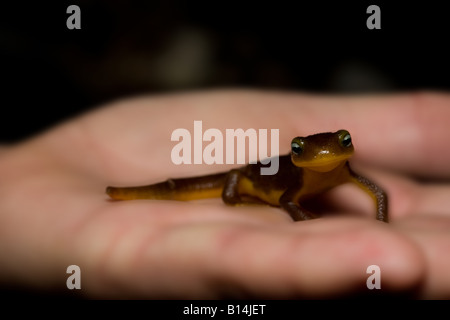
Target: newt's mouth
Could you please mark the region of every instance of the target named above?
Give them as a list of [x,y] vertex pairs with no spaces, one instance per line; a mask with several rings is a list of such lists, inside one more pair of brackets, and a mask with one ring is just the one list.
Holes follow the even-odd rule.
[[309,169],[314,171],[321,172],[327,172],[332,170],[338,167],[343,164],[349,159],[349,155],[343,155],[341,156],[332,158],[332,159],[327,158],[308,160],[310,161],[295,161],[294,159],[294,165],[298,167],[301,167]]
[[346,162],[344,161],[332,161],[334,162],[329,162],[325,164],[316,164],[304,166],[304,168],[319,172],[327,172],[332,170],[338,167],[342,164]]

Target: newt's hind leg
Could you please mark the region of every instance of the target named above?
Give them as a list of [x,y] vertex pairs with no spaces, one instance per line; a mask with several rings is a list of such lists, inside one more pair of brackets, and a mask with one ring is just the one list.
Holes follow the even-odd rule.
[[228,173],[222,193],[222,198],[225,203],[229,205],[234,205],[243,203],[242,199],[239,193],[239,185],[243,177],[243,175],[239,170],[235,169],[236,170],[232,170]]
[[248,204],[265,204],[265,202],[261,200],[252,194],[252,183],[239,169],[234,169],[229,172],[225,181],[224,187],[222,193],[222,198],[224,202],[229,205]]

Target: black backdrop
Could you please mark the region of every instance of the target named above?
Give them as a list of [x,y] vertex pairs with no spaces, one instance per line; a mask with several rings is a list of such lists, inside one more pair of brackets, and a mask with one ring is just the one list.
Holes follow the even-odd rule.
[[[229,87],[289,90],[319,93],[345,93],[390,92],[427,89],[448,91],[450,87],[449,38],[450,24],[446,7],[430,1],[419,3],[396,1],[327,1],[265,2],[221,1],[198,2],[166,1],[92,1],[2,1],[0,22],[1,110],[0,143],[6,143],[21,140],[78,113],[115,99],[138,94],[153,94],[177,91]],[[381,30],[370,30],[366,27],[367,7],[373,3],[381,8]],[[72,3],[81,8],[81,30],[68,30],[66,26],[67,8]]]

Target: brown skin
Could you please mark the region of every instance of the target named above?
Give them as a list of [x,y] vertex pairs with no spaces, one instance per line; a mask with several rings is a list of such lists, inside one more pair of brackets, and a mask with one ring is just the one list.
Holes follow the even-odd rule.
[[[81,267],[83,288],[78,293],[90,297],[169,297],[192,298],[235,297],[269,297],[280,298],[341,296],[365,288],[367,266],[375,264],[381,268],[381,293],[409,292],[424,298],[450,298],[450,181],[450,149],[446,148],[450,134],[450,94],[422,93],[376,96],[340,97],[251,91],[218,91],[124,100],[74,119],[27,141],[5,147],[0,153],[0,282],[39,289],[55,288],[66,292],[67,266],[75,264]],[[362,192],[351,190],[351,185],[333,189],[329,197],[339,214],[297,223],[278,209],[267,206],[226,207],[217,198],[184,203],[174,201],[109,201],[103,186],[116,184],[140,185],[151,179],[156,183],[169,176],[186,177],[217,172],[224,167],[206,165],[176,166],[170,162],[171,132],[176,128],[191,128],[194,120],[203,119],[205,128],[280,128],[280,154],[286,154],[292,137],[347,128],[353,135],[356,152],[351,161],[353,169],[378,183],[389,195],[389,225],[373,219],[361,219],[360,213],[372,215],[373,205]]]
[[350,168],[348,160],[354,153],[354,149],[349,132],[344,129],[333,133],[324,133],[316,134],[306,137],[296,137],[291,144],[291,154],[279,157],[279,171],[273,175],[260,175],[261,169],[264,165],[259,162],[225,173],[192,178],[176,179],[170,179],[165,182],[139,187],[130,187],[124,188],[108,187],[106,192],[112,199],[119,200],[148,199],[171,200],[193,200],[207,198],[221,195],[224,202],[230,205],[235,205],[249,203],[264,203],[281,207],[288,212],[294,221],[309,220],[317,217],[302,206],[301,202],[325,192],[339,185],[349,182],[353,182],[369,194],[374,200],[377,210],[376,218],[381,221],[388,222],[387,205],[387,195],[383,190],[370,180],[353,172]]

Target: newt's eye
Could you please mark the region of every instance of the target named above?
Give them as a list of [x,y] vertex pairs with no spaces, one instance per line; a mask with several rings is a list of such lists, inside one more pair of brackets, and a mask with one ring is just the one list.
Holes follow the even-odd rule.
[[348,148],[352,146],[352,141],[351,136],[349,132],[345,130],[342,130],[339,135],[339,142],[343,147]]
[[292,141],[291,146],[292,153],[296,155],[300,155],[303,151],[303,143],[302,143],[299,141]]

